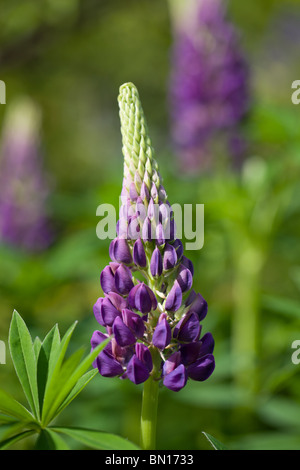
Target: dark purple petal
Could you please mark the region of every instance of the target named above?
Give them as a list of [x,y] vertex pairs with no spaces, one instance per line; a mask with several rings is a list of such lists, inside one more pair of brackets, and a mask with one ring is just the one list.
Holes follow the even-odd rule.
[[182,363],[187,366],[189,364],[194,362],[199,358],[201,349],[201,341],[196,341],[186,344],[182,345],[180,349],[182,359]]
[[129,305],[143,313],[148,313],[152,310],[155,310],[157,307],[157,301],[155,296],[151,289],[146,285],[143,282],[133,287],[130,292],[128,298]]
[[207,354],[212,354],[214,349],[214,339],[211,333],[209,332],[202,337],[200,341],[201,347],[200,352],[201,356],[203,356]]
[[176,392],[180,391],[186,384],[187,382],[187,373],[185,368],[183,364],[180,364],[177,368],[164,377],[163,382],[164,386],[165,386],[169,389]]
[[137,358],[146,366],[149,372],[149,374],[152,370],[153,366],[152,357],[150,352],[147,346],[142,343],[136,343],[135,348]]
[[189,307],[189,312],[193,312],[197,314],[199,318],[199,321],[201,321],[206,317],[208,309],[208,307],[207,303],[203,297],[198,293],[199,294],[196,294],[192,302]]
[[146,267],[147,263],[144,246],[141,239],[139,237],[135,242],[133,248],[133,260],[135,264],[139,267],[144,268]]
[[112,266],[106,266],[102,271],[100,275],[100,281],[101,287],[104,293],[108,293],[111,291],[116,291],[114,275],[113,271],[111,267]]
[[127,366],[127,376],[133,383],[138,384],[145,382],[149,377],[149,371],[146,365],[135,355],[133,355],[129,362]]
[[189,365],[187,369],[188,375],[191,379],[198,381],[203,381],[207,379],[211,375],[214,370],[215,366],[215,362],[214,357],[212,354],[206,354],[208,355],[202,357],[195,362]]
[[120,295],[118,293],[110,292],[109,295],[106,296],[110,301],[115,308],[120,311],[121,313],[122,309],[127,308],[127,300],[125,299]]
[[114,242],[112,250],[113,254],[113,261],[118,261],[116,262],[127,264],[131,264],[132,262],[132,258],[129,246],[127,240],[122,238],[116,238]]
[[115,339],[118,345],[122,347],[128,346],[135,343],[136,339],[134,335],[129,328],[125,325],[123,321],[120,317],[116,317],[116,318],[113,325],[113,333],[115,337]]
[[181,363],[181,355],[180,351],[177,351],[170,355],[170,357],[164,362],[163,367],[163,376],[167,375],[171,372],[175,370]]
[[189,269],[193,277],[194,273],[194,269],[192,261],[187,258],[188,257],[182,256],[181,263],[184,266]]
[[174,247],[176,251],[178,261],[183,255],[183,245],[180,239],[176,239],[173,244],[173,248]]
[[[109,254],[110,258],[114,261],[116,261],[114,254],[114,250],[116,242],[117,239],[115,239],[111,241],[109,248]],[[120,227],[119,228],[120,230]]]
[[120,294],[124,295],[128,294],[133,287],[134,285],[132,279],[132,274],[129,268],[123,265],[120,265],[116,271],[115,274],[115,285],[117,290]]
[[105,326],[112,326],[116,317],[120,316],[120,312],[116,309],[109,299],[108,297],[105,297],[101,303],[100,308],[100,315],[103,322],[104,323],[99,323]]
[[156,247],[153,252],[152,255],[150,263],[150,269],[152,276],[157,277],[161,276],[163,268],[162,263],[162,257],[159,249]]
[[114,377],[120,375],[124,372],[122,367],[120,363],[109,353],[107,351],[103,350],[99,355],[96,360],[97,367],[101,375],[105,377]]
[[169,324],[166,319],[163,319],[162,321],[158,323],[154,331],[152,341],[153,345],[162,350],[166,348],[165,347],[169,345],[171,340],[171,329]]
[[194,313],[186,315],[179,321],[174,329],[173,333],[173,337],[178,339],[180,341],[187,342],[198,341],[201,329],[198,316]]
[[183,293],[191,289],[193,281],[193,277],[191,271],[187,268],[182,265],[180,265],[178,271],[177,277],[176,278],[180,286]]
[[176,251],[173,245],[166,243],[164,250],[163,261],[163,269],[166,271],[174,268],[177,262],[177,256]]
[[91,339],[91,348],[92,350],[108,338],[108,335],[105,334],[98,330],[94,331],[92,336]]
[[[92,336],[91,339],[91,350],[93,350],[100,344],[108,338],[108,335],[105,334],[100,331],[96,330],[97,331],[94,331]],[[104,350],[109,353],[111,354],[112,350],[111,346],[111,342],[110,342],[105,346]],[[93,367],[96,368],[98,367],[97,362],[97,357],[93,362]]]
[[104,299],[102,298],[98,298],[96,302],[93,307],[93,312],[96,319],[99,324],[103,326],[106,326],[102,317],[101,308],[102,303]]
[[178,282],[175,280],[174,284],[169,293],[167,297],[165,305],[165,309],[169,311],[176,311],[180,308],[182,301],[182,291]]
[[123,309],[122,312],[122,318],[126,326],[134,333],[137,338],[142,338],[144,334],[145,330],[145,325],[143,320],[141,316],[136,313],[135,313],[128,309]]

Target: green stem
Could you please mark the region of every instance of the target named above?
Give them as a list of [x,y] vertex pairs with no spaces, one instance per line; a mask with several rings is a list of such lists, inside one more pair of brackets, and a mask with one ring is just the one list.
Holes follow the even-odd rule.
[[159,382],[151,376],[144,384],[143,394],[142,401],[141,424],[141,445],[142,449],[147,450],[155,450],[156,446],[156,432],[157,414],[158,402]]

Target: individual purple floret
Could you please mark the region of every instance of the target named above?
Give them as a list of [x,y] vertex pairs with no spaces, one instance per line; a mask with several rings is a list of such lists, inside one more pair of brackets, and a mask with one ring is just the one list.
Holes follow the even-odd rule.
[[150,376],[171,390],[178,391],[185,386],[189,378],[198,381],[206,380],[214,371],[214,342],[211,333],[202,334],[201,322],[207,314],[207,304],[203,297],[192,289],[194,270],[192,262],[185,256],[182,243],[176,236],[173,214],[164,189],[147,132],[146,124],[136,88],[131,83],[121,86],[119,98],[124,159],[124,176],[121,194],[122,203],[117,229],[117,237],[111,242],[109,250],[111,261],[100,273],[100,282],[104,296],[99,298],[94,306],[94,316],[104,331],[95,331],[91,339],[92,349],[111,335],[111,340],[97,358],[94,364],[102,376],[127,378],[136,384],[144,383]]
[[39,137],[39,113],[34,104],[28,100],[20,100],[10,106],[6,117],[1,146],[0,157],[0,242],[24,249],[31,252],[47,248],[52,241],[53,235],[46,211],[46,201],[48,193],[48,189],[42,169]]
[[248,76],[248,69],[244,55],[240,51],[237,32],[232,24],[227,21],[225,8],[223,0],[196,0],[192,2],[182,2],[181,8],[175,3],[170,2],[174,7],[171,12],[174,19],[173,35],[174,39],[171,57],[170,96],[170,107],[172,139],[180,160],[183,171],[192,171],[212,165],[212,155],[221,141],[225,141],[229,152],[234,158],[234,165],[238,164],[245,149],[245,142],[241,135],[241,123],[248,110],[249,93]]

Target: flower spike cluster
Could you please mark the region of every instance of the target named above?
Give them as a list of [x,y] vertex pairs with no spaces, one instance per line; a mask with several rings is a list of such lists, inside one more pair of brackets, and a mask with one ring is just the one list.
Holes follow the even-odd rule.
[[194,269],[192,263],[184,254],[183,246],[180,240],[176,239],[174,217],[159,173],[140,100],[136,87],[131,83],[126,83],[120,87],[119,101],[124,160],[124,176],[121,197],[120,217],[117,226],[117,236],[110,244],[110,254],[111,262],[101,272],[100,283],[105,296],[99,298],[94,306],[94,314],[97,321],[106,330],[93,332],[91,343],[92,349],[111,335],[111,341],[99,355],[94,363],[102,376],[127,378],[136,384],[144,383],[151,375],[154,380],[161,380],[166,387],[177,392],[186,385],[188,378],[199,381],[206,380],[212,373],[215,365],[213,353],[214,341],[211,333],[201,334],[202,327],[201,323],[207,313],[207,303],[202,296],[192,289]]

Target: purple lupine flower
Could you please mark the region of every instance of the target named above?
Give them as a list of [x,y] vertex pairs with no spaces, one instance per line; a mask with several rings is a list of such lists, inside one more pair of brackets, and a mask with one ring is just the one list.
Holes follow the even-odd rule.
[[[99,298],[94,306],[94,315],[99,324],[106,329],[106,333],[97,331],[92,336],[92,348],[112,334],[112,340],[99,355],[94,364],[102,376],[127,378],[137,385],[145,381],[151,376],[156,380],[161,380],[164,386],[174,391],[179,391],[186,385],[188,378],[200,381],[207,379],[214,370],[214,341],[210,332],[201,337],[202,327],[201,322],[207,314],[207,304],[203,297],[192,289],[194,270],[192,262],[184,255],[182,242],[176,237],[173,213],[158,171],[137,91],[132,83],[121,86],[119,98],[124,159],[124,176],[121,194],[122,204],[118,226],[118,236],[111,242],[109,252],[112,261],[101,272],[100,283],[105,296]],[[127,228],[134,223],[134,233]],[[139,278],[144,275],[144,282]]]
[[53,240],[53,233],[49,218],[46,211],[46,205],[49,188],[42,166],[42,157],[40,145],[40,113],[36,106],[28,99],[23,99],[10,105],[6,116],[2,139],[0,154],[0,241],[7,244],[32,252],[46,249]]
[[226,12],[223,0],[196,0],[192,2],[182,2],[181,8],[173,1],[172,17],[174,18],[172,60],[170,83],[170,114],[172,139],[180,160],[183,171],[192,171],[212,165],[211,154],[216,150],[213,146],[216,139],[225,141],[229,151],[233,152],[234,166],[238,166],[245,149],[245,142],[241,135],[241,122],[246,115],[249,105],[248,69],[244,54],[240,51],[237,32],[233,25],[226,19]]

